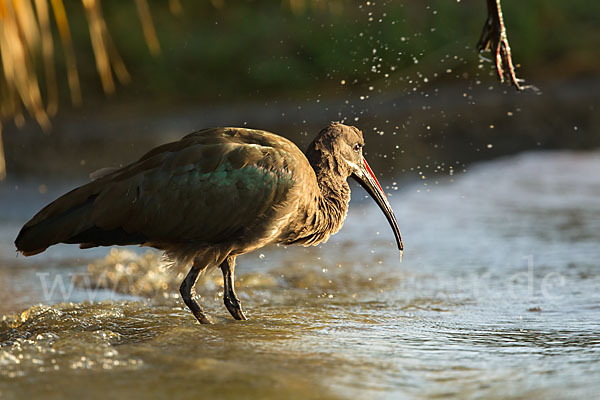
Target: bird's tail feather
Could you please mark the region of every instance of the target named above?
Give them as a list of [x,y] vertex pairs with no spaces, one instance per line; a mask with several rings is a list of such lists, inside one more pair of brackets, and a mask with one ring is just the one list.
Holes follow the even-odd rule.
[[[110,181],[106,179],[99,179],[75,189],[59,198],[45,207],[28,222],[24,225],[15,241],[15,245],[20,252],[27,256],[41,253],[50,246],[59,243],[78,243],[83,248],[99,246],[140,244],[145,243],[147,238],[141,233],[127,232],[117,224],[108,228],[96,226],[96,211],[98,201],[102,201],[102,193],[106,193],[107,185]],[[109,215],[114,215],[117,211],[104,207]]]
[[57,207],[57,203],[68,203],[68,196],[72,193],[69,193],[49,205],[32,218],[20,231],[15,241],[16,246],[19,251],[26,256],[37,254],[42,252],[50,246],[58,243],[65,242],[81,233],[93,228],[91,217],[93,209],[93,200],[95,196],[87,199],[79,204],[75,204],[71,207]]

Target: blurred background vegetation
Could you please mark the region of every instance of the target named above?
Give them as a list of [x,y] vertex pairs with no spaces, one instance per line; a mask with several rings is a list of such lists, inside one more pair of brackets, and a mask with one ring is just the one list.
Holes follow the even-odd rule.
[[[445,0],[362,1],[338,0],[234,0],[190,1],[148,0],[148,4],[158,43],[153,43],[137,1],[105,0],[97,3],[127,74],[121,73],[124,83],[106,97],[106,79],[99,79],[84,1],[64,0],[83,99],[82,105],[74,108],[70,100],[69,69],[55,20],[51,20],[60,111],[45,134],[29,118],[20,131],[9,120],[4,129],[8,167],[18,174],[73,171],[61,163],[87,170],[109,163],[130,161],[154,144],[210,125],[244,125],[278,131],[302,144],[329,120],[344,120],[380,137],[367,140],[385,171],[409,170],[417,165],[468,162],[532,148],[587,148],[598,145],[597,88],[599,83],[600,3],[583,0],[557,0],[503,1],[504,16],[519,75],[542,89],[543,94],[519,93],[496,82],[491,63],[479,60],[474,49],[487,13],[484,0],[449,1]],[[48,99],[43,62],[35,63],[42,98]],[[114,149],[125,146],[128,154]]]
[[[337,94],[376,83],[402,90],[413,90],[404,79],[407,73],[416,70],[433,80],[436,72],[444,82],[452,81],[455,76],[441,73],[448,67],[472,72],[477,64],[473,48],[486,17],[485,2],[472,0],[457,3],[444,0],[425,1],[379,2],[367,7],[366,2],[336,0],[299,2],[304,6],[289,7],[298,1],[262,0],[181,1],[182,11],[177,15],[170,14],[168,1],[161,0],[149,1],[162,51],[158,56],[152,56],[145,44],[135,2],[103,0],[102,4],[106,21],[126,65],[135,77],[128,87],[117,92],[120,99],[138,99],[143,96],[159,96],[165,101],[222,101],[277,97]],[[598,53],[600,46],[600,3],[583,0],[532,0],[526,2],[504,1],[504,11],[515,60],[522,65],[519,72],[531,81],[567,78],[600,72]],[[85,97],[103,97],[102,88],[98,79],[85,16],[79,2],[70,1],[69,16]],[[64,57],[57,57],[59,76],[66,77]],[[372,72],[374,58],[380,58],[378,72]],[[346,80],[346,87],[339,87],[342,80]],[[491,71],[491,65],[486,65],[485,72]],[[61,84],[64,93],[69,86]],[[446,55],[453,60],[444,62]]]

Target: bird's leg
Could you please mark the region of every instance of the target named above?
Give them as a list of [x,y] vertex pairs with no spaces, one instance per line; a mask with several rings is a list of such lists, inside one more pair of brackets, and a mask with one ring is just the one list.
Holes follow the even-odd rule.
[[223,274],[224,284],[224,303],[231,315],[237,320],[247,320],[247,319],[242,310],[240,302],[235,292],[234,285],[235,287],[234,279],[235,257],[227,257],[220,266]]
[[477,44],[477,48],[479,52],[490,50],[494,53],[494,62],[498,77],[501,82],[508,80],[517,90],[530,89],[537,89],[530,85],[520,85],[524,81],[517,77],[512,59],[511,50],[509,44],[506,30],[503,19],[500,0],[487,0],[488,15],[480,38]]
[[201,270],[194,264],[186,277],[182,283],[180,287],[180,293],[185,304],[192,312],[197,319],[201,324],[212,324],[211,319],[206,315],[204,310],[194,298],[195,294],[194,286]]

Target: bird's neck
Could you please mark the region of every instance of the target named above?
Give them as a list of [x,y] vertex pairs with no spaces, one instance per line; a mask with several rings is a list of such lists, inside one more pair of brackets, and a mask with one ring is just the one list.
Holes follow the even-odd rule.
[[315,171],[317,176],[317,180],[320,191],[322,208],[329,208],[334,207],[343,212],[343,218],[345,216],[350,198],[350,189],[346,178],[325,172]]
[[320,193],[313,221],[313,232],[314,244],[326,241],[330,236],[340,230],[342,226],[348,210],[348,206],[350,199],[350,189],[346,178],[337,173],[326,166],[313,166],[316,175]]
[[324,151],[325,145],[318,140],[314,140],[308,147],[306,156],[315,174],[317,186],[310,189],[311,195],[305,196],[306,203],[299,207],[295,222],[290,231],[285,234],[284,242],[288,244],[295,243],[306,245],[314,245],[324,242],[341,228],[347,213],[350,196],[350,190],[347,180],[347,173],[330,151]]

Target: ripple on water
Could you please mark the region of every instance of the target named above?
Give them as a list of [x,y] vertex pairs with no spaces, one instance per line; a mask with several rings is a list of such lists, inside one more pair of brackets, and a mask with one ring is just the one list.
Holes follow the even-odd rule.
[[[242,322],[232,321],[223,306],[220,273],[206,274],[198,289],[202,303],[218,324],[200,327],[178,299],[177,290],[183,275],[165,267],[158,254],[113,250],[103,259],[73,263],[66,257],[53,260],[56,275],[67,274],[76,268],[85,274],[74,281],[79,294],[99,288],[132,296],[129,302],[120,297],[104,302],[81,302],[72,295],[64,303],[35,306],[0,320],[0,398],[65,398],[145,397],[149,399],[170,397],[267,398],[429,398],[433,397],[540,398],[592,397],[600,390],[599,271],[600,209],[598,205],[600,157],[594,154],[529,154],[482,165],[461,176],[424,188],[412,186],[390,197],[406,238],[407,251],[401,266],[384,219],[374,204],[358,202],[353,204],[344,230],[321,248],[273,248],[239,258],[237,291],[251,320]],[[31,276],[42,267],[10,260],[12,266],[1,270],[0,286],[11,288],[16,280],[32,283]],[[22,292],[2,290],[7,303]],[[39,288],[29,284],[28,295],[33,296]],[[532,256],[532,270],[524,256]]]

